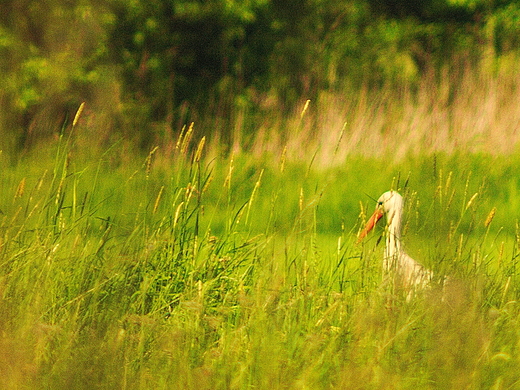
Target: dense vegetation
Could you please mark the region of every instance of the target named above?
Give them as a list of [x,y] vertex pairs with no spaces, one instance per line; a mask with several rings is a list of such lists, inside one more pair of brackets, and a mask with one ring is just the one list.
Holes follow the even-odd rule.
[[[520,336],[518,332],[520,277],[516,264],[519,251],[517,213],[520,196],[517,176],[503,176],[519,158],[445,155],[408,157],[395,164],[381,158],[357,158],[340,167],[325,168],[314,165],[312,152],[305,161],[292,161],[286,148],[273,159],[237,153],[230,157],[215,156],[194,128],[178,133],[172,154],[157,148],[141,159],[118,144],[98,154],[94,149],[78,147],[75,127],[71,135],[25,155],[15,167],[10,167],[8,155],[2,154],[0,241],[0,382],[2,388],[91,389],[95,388],[150,389],[341,388],[379,389],[440,388],[514,388],[520,379]],[[356,245],[356,233],[375,203],[364,193],[375,196],[390,187],[398,188],[407,198],[405,240],[410,252],[437,275],[431,287],[413,296],[381,284],[382,245],[377,245],[382,228],[362,245]],[[442,288],[442,275],[448,275],[451,282]]]
[[[438,84],[449,79],[449,88],[438,98],[453,101],[469,73],[486,78],[501,76],[508,88],[518,60],[520,25],[520,7],[516,1],[456,0],[414,1],[326,0],[285,1],[273,0],[153,0],[84,0],[79,2],[15,0],[4,0],[0,5],[0,71],[2,113],[0,120],[4,146],[27,148],[48,137],[63,125],[67,126],[78,104],[86,100],[90,113],[90,127],[101,144],[121,135],[137,142],[147,150],[159,143],[166,144],[174,138],[173,133],[186,123],[196,121],[201,132],[229,146],[238,135],[248,138],[258,132],[259,118],[270,117],[269,127],[303,105],[307,98],[316,103],[333,93],[338,98],[333,107],[343,111],[346,102],[358,100],[360,89],[370,94],[384,86],[395,99],[401,99],[404,87],[413,97],[422,84],[445,89]],[[331,108],[330,100],[321,107]]]

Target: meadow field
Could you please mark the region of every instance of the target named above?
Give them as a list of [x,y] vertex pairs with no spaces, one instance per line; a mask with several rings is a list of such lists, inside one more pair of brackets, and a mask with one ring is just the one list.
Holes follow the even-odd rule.
[[[375,97],[361,93],[350,99],[324,95],[321,102],[305,102],[290,118],[270,117],[256,122],[255,137],[237,136],[232,147],[223,151],[217,138],[205,137],[197,122],[175,129],[172,139],[142,154],[122,138],[98,145],[84,110],[67,129],[56,129],[53,139],[14,158],[7,148],[0,156],[0,387],[8,389],[520,389],[520,271],[516,266],[520,245],[520,179],[518,175],[518,87],[490,79],[464,85],[465,93],[452,96],[442,88],[424,88],[424,95],[404,91],[398,99],[383,92]],[[407,199],[403,240],[410,254],[436,273],[431,286],[409,298],[407,292],[382,286],[383,226],[357,245],[357,234],[375,206],[375,200],[387,189],[398,189]],[[447,274],[450,285],[440,283]]]

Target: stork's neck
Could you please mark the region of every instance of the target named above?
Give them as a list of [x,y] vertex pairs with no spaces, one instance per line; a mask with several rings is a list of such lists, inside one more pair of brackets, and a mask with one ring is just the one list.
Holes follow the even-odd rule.
[[386,257],[390,259],[399,260],[400,256],[402,252],[401,247],[401,231],[402,211],[402,207],[397,207],[387,213],[387,223],[386,252]]

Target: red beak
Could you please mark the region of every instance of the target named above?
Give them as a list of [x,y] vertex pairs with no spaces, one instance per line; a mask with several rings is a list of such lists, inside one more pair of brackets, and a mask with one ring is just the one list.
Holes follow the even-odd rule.
[[361,242],[374,227],[378,221],[382,218],[384,214],[383,210],[382,210],[378,207],[368,221],[364,228],[359,235],[357,243]]

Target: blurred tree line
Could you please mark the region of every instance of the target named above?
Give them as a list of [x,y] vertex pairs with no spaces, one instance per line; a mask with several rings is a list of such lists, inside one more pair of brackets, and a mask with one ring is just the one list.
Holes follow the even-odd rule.
[[315,98],[322,91],[340,92],[347,88],[378,88],[384,85],[405,85],[412,88],[425,73],[439,78],[444,67],[460,68],[461,72],[486,62],[490,73],[506,65],[514,72],[520,48],[520,2],[511,0],[132,0],[1,0],[0,5],[0,129],[4,134],[3,140],[18,148],[26,148],[69,127],[75,111],[82,101],[87,101],[89,126],[99,142],[109,141],[114,134],[132,139],[144,146],[159,139],[172,139],[172,133],[186,122],[211,118],[213,127],[206,130],[228,132],[231,123],[246,110],[290,112],[296,103]]

